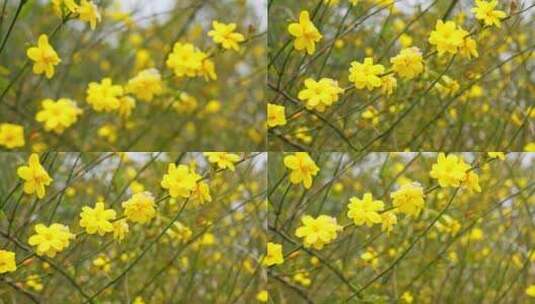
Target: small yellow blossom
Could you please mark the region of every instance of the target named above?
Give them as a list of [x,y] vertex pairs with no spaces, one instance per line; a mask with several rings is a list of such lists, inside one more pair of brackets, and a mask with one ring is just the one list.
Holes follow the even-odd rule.
[[17,169],[17,175],[25,181],[24,184],[23,189],[26,194],[31,194],[36,193],[37,197],[40,199],[44,197],[46,193],[45,186],[50,185],[53,180],[48,174],[47,172],[40,163],[38,154],[31,154],[27,166],[19,166]]
[[245,37],[241,34],[235,32],[237,25],[234,23],[227,24],[221,23],[217,21],[213,21],[212,26],[214,29],[208,32],[208,36],[212,37],[215,43],[220,44],[225,49],[232,49],[239,52],[240,48],[239,43],[244,41]]
[[234,171],[235,169],[234,164],[238,161],[240,160],[240,156],[236,154],[232,153],[222,152],[204,152],[206,153],[202,153],[207,157],[209,162],[217,164],[218,168],[223,170],[228,168],[229,170]]
[[197,183],[201,178],[201,176],[197,174],[189,167],[185,165],[179,165],[178,167],[173,163],[168,166],[168,172],[163,178],[161,182],[161,186],[169,191],[169,195],[173,198],[179,197],[188,198],[193,190],[195,189]]
[[124,213],[127,219],[133,222],[143,224],[148,222],[156,216],[155,201],[153,195],[149,192],[141,192],[133,194],[131,198],[121,204],[124,209]]
[[267,303],[268,301],[268,291],[266,290],[260,290],[256,295],[257,302],[258,301],[263,303]]
[[20,125],[8,123],[2,123],[0,126],[0,145],[5,147],[9,149],[12,149],[20,147],[24,147],[25,143],[24,134],[24,127]]
[[79,14],[78,18],[83,21],[90,23],[90,27],[93,31],[94,30],[98,21],[99,23],[101,19],[101,16],[96,5],[91,1],[85,0],[81,0],[80,5],[77,9],[77,13]]
[[393,226],[397,224],[397,218],[394,212],[390,211],[381,214],[381,221],[382,225],[381,230],[384,232],[389,233],[393,230]]
[[273,128],[271,127],[281,126],[286,124],[285,110],[284,106],[268,103],[267,108],[267,123],[268,127]]
[[278,265],[283,264],[284,260],[282,252],[282,245],[277,243],[268,242],[267,245],[267,253],[263,260],[263,265],[267,266]]
[[37,246],[36,251],[37,255],[41,256],[45,255],[49,257],[54,257],[58,253],[62,251],[69,246],[70,240],[75,238],[74,234],[72,234],[67,226],[58,223],[54,223],[47,227],[43,224],[37,224],[35,227],[35,233],[29,238],[28,243],[32,246]]
[[297,228],[295,235],[300,238],[304,238],[303,243],[305,247],[312,247],[319,250],[332,241],[336,239],[338,231],[342,231],[343,227],[338,225],[335,218],[325,215],[321,215],[316,218],[314,218],[308,215],[304,215],[301,219],[303,225]]
[[125,237],[126,235],[129,231],[129,226],[126,220],[125,219],[121,219],[121,220],[114,221],[112,224],[113,228],[113,237],[115,240],[122,241]]
[[176,42],[174,46],[171,54],[169,54],[166,64],[168,68],[172,70],[177,77],[193,77],[204,76],[206,80],[213,79],[213,80],[217,79],[214,64],[209,58],[207,54],[197,49],[193,44]]
[[113,232],[113,227],[112,222],[116,217],[116,212],[112,209],[104,209],[104,202],[97,202],[94,208],[84,206],[80,215],[80,221],[79,223],[80,227],[84,228],[88,234],[93,234],[97,233],[101,236],[109,232]]
[[456,24],[452,21],[446,21],[445,24],[442,20],[438,20],[436,24],[436,29],[430,33],[429,41],[431,44],[436,46],[439,55],[442,55],[447,52],[447,53],[456,54],[458,50],[463,44],[463,39],[467,33],[460,29],[458,29]]
[[152,68],[139,72],[134,78],[130,79],[125,87],[126,93],[130,93],[134,94],[137,98],[143,101],[149,102],[153,100],[154,96],[162,94],[163,90],[163,83],[160,74],[158,70]]
[[27,56],[34,62],[33,69],[33,73],[38,74],[38,75],[44,73],[48,79],[52,78],[55,72],[54,67],[59,64],[61,60],[56,52],[53,48],[48,41],[48,36],[45,34],[41,34],[38,40],[38,43],[36,47],[30,47],[27,51]]
[[311,78],[307,78],[304,83],[306,88],[299,92],[298,97],[300,100],[304,101],[307,109],[314,109],[320,112],[324,112],[326,108],[330,106],[339,99],[338,95],[344,92],[344,90],[338,86],[338,82],[332,79],[328,78],[323,78],[317,81]]
[[66,98],[61,98],[56,101],[49,99],[43,100],[41,104],[42,108],[36,115],[36,121],[43,123],[46,131],[52,131],[60,135],[67,128],[74,124],[78,120],[78,116],[82,114],[83,111],[79,108],[74,101]]
[[291,23],[288,27],[288,31],[291,35],[295,37],[294,44],[294,48],[299,51],[304,50],[310,55],[314,53],[316,49],[315,43],[319,42],[322,38],[321,34],[310,19],[309,12],[307,11],[302,11],[300,14],[298,23]]
[[505,153],[503,152],[487,152],[487,154],[489,157],[490,158],[496,159],[505,160]]
[[320,169],[317,166],[312,158],[305,152],[297,152],[292,155],[286,156],[283,161],[286,167],[291,170],[290,175],[290,182],[294,184],[298,184],[302,182],[305,188],[308,189],[312,186],[312,177],[316,175]]
[[424,69],[423,59],[421,51],[415,47],[408,48],[402,49],[400,53],[396,56],[390,59],[390,61],[392,64],[392,68],[400,77],[408,79],[412,79],[416,77],[422,73]]
[[525,291],[526,295],[529,295],[527,296],[531,297],[535,298],[535,284],[533,284],[527,287]]
[[16,271],[17,268],[16,263],[16,257],[14,252],[4,250],[0,250],[0,274],[6,273],[8,272],[12,272]]
[[409,183],[401,186],[400,189],[392,193],[391,192],[392,203],[395,208],[395,211],[399,212],[404,213],[409,216],[417,217],[420,213],[424,207],[424,199],[425,195],[423,189],[420,184],[416,183]]
[[458,157],[454,155],[450,154],[446,157],[445,153],[439,153],[436,164],[433,164],[432,169],[430,172],[431,177],[438,180],[440,186],[444,188],[447,187],[459,187],[464,180],[465,180],[467,171],[471,168],[469,165],[465,163],[462,157]]
[[348,209],[347,216],[354,221],[354,224],[358,226],[366,224],[367,226],[371,226],[374,224],[381,223],[382,221],[381,215],[378,213],[384,209],[384,205],[383,201],[379,200],[374,200],[371,193],[365,193],[362,199],[358,199],[357,197],[350,197],[350,204],[348,204]]
[[501,19],[503,19],[507,16],[505,12],[500,10],[495,9],[498,4],[497,0],[488,1],[482,0],[475,0],[476,7],[472,8],[472,12],[475,14],[475,18],[483,21],[486,26],[490,26],[495,25],[499,28],[501,27]]
[[351,66],[349,70],[349,80],[354,84],[357,89],[361,89],[366,88],[370,91],[382,85],[382,80],[380,76],[385,70],[383,65],[378,64],[374,65],[372,57],[365,58],[363,64],[356,61],[351,62]]
[[104,111],[109,112],[118,109],[120,105],[120,101],[119,99],[123,93],[123,89],[121,86],[112,84],[112,80],[109,78],[103,78],[100,83],[92,82],[90,83],[86,92],[87,96],[86,101],[91,105],[94,110],[99,112]]

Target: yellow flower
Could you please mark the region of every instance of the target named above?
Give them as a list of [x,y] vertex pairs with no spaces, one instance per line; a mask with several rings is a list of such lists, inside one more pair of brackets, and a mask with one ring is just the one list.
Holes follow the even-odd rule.
[[408,79],[412,79],[416,77],[423,72],[424,68],[423,59],[421,52],[417,47],[408,48],[402,49],[400,53],[396,56],[390,59],[390,61],[392,64],[392,68],[400,77]]
[[79,14],[78,18],[81,20],[89,23],[92,30],[94,30],[98,21],[99,23],[101,19],[101,16],[96,5],[91,1],[83,0],[81,0],[80,5],[77,10],[78,15]]
[[168,68],[172,70],[177,77],[191,77],[204,76],[206,80],[213,79],[213,80],[217,79],[217,75],[215,73],[213,62],[209,59],[207,54],[199,50],[193,45],[189,43],[183,43],[177,42],[174,46],[171,54],[169,54],[166,64]]
[[384,95],[389,96],[393,94],[393,92],[397,86],[397,82],[396,78],[392,75],[386,75],[382,77],[382,82],[381,91]]
[[202,205],[206,202],[211,202],[212,198],[210,194],[210,190],[208,184],[204,182],[198,182],[195,187],[191,193],[191,198],[194,204],[198,206],[198,205]]
[[284,260],[282,252],[282,245],[277,243],[268,242],[267,245],[267,253],[263,260],[263,265],[268,266],[283,264]]
[[22,147],[25,145],[24,132],[24,127],[20,125],[8,123],[2,123],[0,126],[0,145],[4,146],[9,149],[13,149],[18,147]]
[[235,169],[234,164],[238,161],[240,160],[240,156],[236,154],[224,152],[204,152],[206,153],[202,153],[207,157],[208,157],[208,161],[211,163],[216,163],[218,167],[219,168],[223,170],[228,168],[229,170],[234,171]]
[[285,125],[287,123],[285,115],[285,107],[283,106],[270,103],[268,103],[267,108],[267,123],[268,127],[272,128],[273,127]]
[[86,92],[87,96],[86,101],[91,105],[94,110],[99,112],[102,111],[110,112],[119,108],[120,104],[119,98],[123,95],[123,89],[121,86],[112,84],[112,80],[109,78],[105,78],[101,80],[100,84],[95,82],[90,83]]
[[479,55],[477,49],[477,44],[475,40],[471,38],[467,37],[465,37],[462,44],[459,49],[460,55],[465,58],[470,59],[473,57],[475,58],[479,57]]
[[110,124],[105,124],[99,128],[97,132],[98,136],[103,138],[107,140],[110,143],[114,143],[117,139],[117,129],[114,125]]
[[76,0],[52,0],[52,3],[55,11],[57,12],[61,12],[62,10],[62,5],[66,7],[65,8],[72,13],[74,13],[77,11],[78,7],[78,6],[75,1]]
[[441,232],[443,233],[447,233],[453,235],[457,234],[461,228],[461,224],[456,220],[448,215],[442,215],[440,220],[435,223],[436,228]]
[[29,275],[26,279],[25,284],[36,291],[41,291],[44,287],[40,278],[38,275]]
[[44,197],[46,193],[44,187],[50,185],[53,180],[42,166],[40,163],[39,158],[37,154],[31,154],[27,166],[19,166],[17,170],[18,176],[26,182],[24,182],[23,191],[27,194],[31,194],[36,193],[37,197],[40,199]]
[[112,223],[113,229],[113,237],[115,240],[122,241],[125,237],[126,235],[129,231],[129,226],[126,220],[125,219],[121,219],[116,221]]
[[172,106],[178,113],[183,114],[190,114],[194,112],[197,108],[198,107],[198,103],[197,99],[193,96],[185,92],[181,92],[179,96],[179,99],[173,102]]
[[131,93],[135,95],[140,100],[149,102],[153,100],[154,96],[162,94],[163,90],[163,84],[160,73],[157,69],[148,69],[140,72],[133,78],[129,80],[125,88],[126,93]]
[[320,170],[315,163],[308,153],[304,152],[297,152],[292,155],[286,156],[283,161],[286,167],[291,170],[290,175],[290,182],[294,184],[298,184],[302,182],[305,188],[308,189],[312,186],[312,176],[316,176],[319,170]]
[[141,296],[137,296],[134,300],[133,304],[145,304],[145,302]]
[[78,116],[82,114],[82,110],[78,108],[75,102],[66,98],[61,98],[55,102],[53,99],[46,99],[41,102],[42,110],[36,114],[36,121],[44,123],[45,131],[52,131],[58,134],[60,134],[67,128],[76,123]]
[[70,240],[75,238],[75,235],[71,233],[68,227],[64,225],[56,223],[54,223],[47,227],[42,224],[36,224],[35,229],[36,233],[31,236],[27,242],[32,246],[37,246],[36,251],[37,255],[41,256],[46,255],[49,257],[54,257],[58,253],[62,251],[69,246]]
[[362,64],[356,61],[351,62],[351,66],[349,70],[349,81],[353,82],[357,89],[362,89],[366,87],[370,91],[382,85],[382,80],[380,74],[384,73],[384,66],[379,64],[375,65],[373,63],[373,58],[367,57]]
[[119,108],[117,109],[119,116],[123,118],[127,118],[131,115],[132,111],[136,106],[136,102],[135,99],[129,96],[123,96],[119,98]]
[[318,81],[313,80],[312,78],[307,78],[304,83],[305,85],[305,89],[301,90],[298,95],[298,98],[306,103],[305,105],[307,109],[314,109],[320,112],[324,112],[326,108],[330,106],[339,99],[338,95],[344,92],[344,90],[338,86],[338,82],[332,79],[328,78],[323,78]]
[[212,38],[216,44],[221,44],[224,49],[233,49],[238,52],[240,49],[239,43],[244,41],[245,37],[241,34],[235,32],[236,27],[237,27],[235,23],[225,24],[217,21],[213,21],[212,24],[213,30],[208,32],[208,36],[212,37]]
[[430,172],[431,177],[438,180],[440,186],[444,188],[445,187],[459,187],[464,180],[465,180],[467,171],[470,169],[470,166],[464,162],[462,158],[451,154],[446,157],[444,153],[439,153],[437,163],[433,164],[432,169]]
[[436,84],[435,86],[438,91],[442,97],[446,97],[455,94],[460,88],[460,87],[459,83],[455,80],[449,77],[450,76],[443,75],[441,78],[441,82],[437,83]]
[[132,197],[126,201],[121,204],[124,209],[124,213],[127,219],[133,222],[143,224],[148,222],[156,216],[155,203],[154,198],[150,192],[140,192],[132,195]]
[[458,49],[463,45],[463,39],[467,33],[463,30],[457,28],[456,24],[452,21],[448,21],[444,23],[442,20],[438,20],[436,24],[435,30],[431,32],[429,39],[428,39],[431,44],[436,46],[439,56],[447,52],[453,54],[457,53]]
[[305,247],[312,247],[319,250],[332,241],[336,239],[338,231],[342,231],[343,227],[338,225],[335,218],[325,215],[321,215],[316,218],[314,218],[308,215],[306,215],[301,218],[302,225],[295,230],[295,235],[300,238],[304,238],[303,243]]
[[193,233],[192,232],[190,228],[178,221],[175,221],[171,227],[166,231],[166,235],[170,237],[171,239],[185,242],[191,239]]
[[499,28],[501,27],[501,19],[506,18],[506,12],[499,10],[494,10],[498,3],[497,0],[488,1],[480,0],[476,0],[476,6],[471,11],[475,14],[475,18],[479,20],[483,20],[483,21],[486,26],[490,26],[495,25]]
[[319,42],[322,38],[321,34],[310,19],[308,11],[302,11],[300,14],[298,23],[291,23],[288,27],[288,31],[291,35],[295,37],[294,44],[294,48],[299,51],[304,50],[310,55],[314,53],[316,48],[315,43]]
[[405,304],[406,303],[409,304],[413,302],[413,297],[409,291],[407,291],[402,294],[401,298]]
[[348,204],[348,209],[347,216],[354,221],[354,224],[358,226],[366,224],[367,226],[371,226],[374,224],[381,223],[382,221],[381,215],[378,213],[384,209],[384,205],[383,201],[379,200],[374,200],[371,193],[365,193],[362,199],[358,199],[357,197],[350,197],[350,204]]
[[381,219],[382,225],[381,230],[384,232],[389,233],[393,230],[393,226],[398,223],[397,222],[397,218],[394,212],[389,211],[381,214]]
[[54,66],[59,64],[61,60],[56,52],[53,48],[48,41],[48,36],[45,34],[41,34],[38,40],[38,43],[36,47],[31,47],[27,50],[27,54],[28,58],[34,61],[33,69],[33,73],[38,74],[38,75],[44,73],[48,79],[52,78],[55,71]]
[[113,227],[112,222],[116,217],[116,212],[112,209],[104,209],[104,202],[96,202],[94,209],[86,206],[82,208],[82,212],[80,214],[80,218],[81,218],[79,223],[80,227],[84,228],[88,234],[93,234],[97,233],[101,236],[109,232],[113,232]]
[[481,188],[479,184],[479,176],[473,172],[468,172],[465,177],[465,179],[463,183],[463,186],[469,190],[475,192],[481,192]]
[[398,212],[404,213],[407,215],[417,217],[420,213],[424,207],[424,197],[425,195],[423,189],[419,183],[409,183],[401,186],[400,189],[392,193],[391,192],[392,203]]
[[490,158],[494,158],[502,160],[505,160],[505,156],[504,152],[489,152],[487,153],[489,157]]
[[268,291],[266,290],[262,290],[257,293],[256,298],[259,302],[267,303],[268,301]]
[[14,252],[4,250],[0,250],[0,274],[6,273],[8,272],[12,272],[16,271],[17,268],[16,263],[16,257]]
[[528,288],[527,287],[525,291],[526,295],[527,295],[531,297],[535,297],[535,285],[531,284]]
[[163,178],[161,182],[161,186],[169,191],[169,195],[173,198],[179,197],[188,198],[193,190],[196,188],[197,181],[201,179],[201,176],[195,173],[196,172],[185,165],[179,165],[178,167],[173,163],[168,166],[168,172]]

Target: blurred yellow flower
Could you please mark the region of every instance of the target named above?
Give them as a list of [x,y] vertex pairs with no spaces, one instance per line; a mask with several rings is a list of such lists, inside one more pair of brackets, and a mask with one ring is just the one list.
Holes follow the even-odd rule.
[[285,156],[283,162],[286,167],[291,170],[290,175],[290,182],[294,184],[302,183],[306,189],[310,188],[312,184],[312,177],[316,175],[320,169],[317,166],[312,158],[305,152],[297,152],[292,155]]
[[84,228],[88,234],[93,234],[97,233],[101,236],[109,232],[113,232],[113,227],[112,222],[116,217],[116,212],[112,209],[105,209],[103,201],[96,202],[94,209],[84,205],[80,214],[80,221],[79,223],[80,227]]
[[497,0],[488,1],[482,0],[475,0],[476,6],[471,10],[474,14],[476,19],[483,21],[486,26],[490,26],[495,25],[499,28],[501,27],[501,19],[503,19],[507,16],[505,12],[500,10],[495,9],[498,4]]
[[144,224],[148,222],[156,216],[155,201],[153,195],[149,192],[140,192],[132,195],[132,197],[126,201],[122,202],[122,206],[124,210],[124,213],[127,219],[133,222]]
[[24,134],[24,127],[20,125],[8,123],[2,123],[0,126],[0,145],[1,145],[9,149],[13,149],[19,147],[24,147],[25,143]]
[[285,106],[269,103],[268,102],[267,109],[267,124],[269,128],[272,128],[278,126],[282,126],[286,124],[287,123],[285,115]]
[[382,81],[380,74],[384,73],[384,66],[379,64],[374,65],[372,57],[365,58],[363,64],[356,61],[351,62],[351,66],[349,70],[349,80],[354,84],[357,89],[361,89],[366,88],[370,91],[377,87],[381,87]]
[[234,171],[235,169],[234,164],[238,161],[240,160],[240,156],[236,154],[232,153],[222,152],[204,152],[203,154],[207,157],[209,162],[217,164],[218,168],[223,170],[228,168],[229,170]]
[[103,78],[100,83],[92,82],[90,83],[86,92],[87,96],[86,101],[91,105],[94,110],[98,112],[103,111],[109,112],[115,110],[119,109],[120,103],[119,99],[123,93],[123,89],[121,86],[112,84],[112,80],[109,78]]
[[298,23],[291,23],[288,27],[288,31],[291,35],[295,37],[294,44],[294,48],[299,51],[304,50],[310,55],[314,53],[316,49],[315,43],[319,42],[322,38],[321,34],[310,19],[309,12],[307,11],[302,11],[300,14]]
[[26,194],[31,194],[35,193],[39,199],[43,198],[46,194],[45,187],[51,184],[53,180],[48,174],[47,172],[40,163],[38,154],[33,153],[30,157],[27,166],[19,166],[17,169],[17,174],[20,178],[24,180],[24,184],[23,189]]
[[54,223],[47,227],[42,224],[37,224],[35,227],[35,233],[29,238],[28,243],[32,246],[37,246],[36,251],[37,255],[41,256],[46,255],[49,257],[54,257],[58,253],[62,251],[69,246],[70,240],[75,238],[75,235],[71,233],[68,227],[64,225],[58,223]]
[[284,262],[284,258],[282,252],[282,245],[277,243],[268,242],[267,245],[267,253],[263,260],[263,265],[267,266],[278,265],[282,264]]
[[446,157],[445,153],[439,153],[437,160],[437,163],[433,164],[432,169],[430,172],[431,177],[438,180],[440,186],[444,188],[445,187],[459,187],[464,180],[465,180],[467,171],[471,168],[469,165],[465,163],[462,157],[458,157],[454,155],[450,154]]
[[213,30],[208,32],[208,36],[212,37],[215,43],[220,44],[225,49],[232,49],[239,52],[240,48],[239,43],[244,41],[245,37],[241,34],[235,32],[237,26],[235,23],[225,24],[217,21],[213,21],[212,24]]
[[365,193],[362,199],[358,199],[357,197],[351,197],[348,205],[348,209],[347,216],[352,219],[355,225],[359,226],[365,224],[370,227],[374,224],[381,223],[382,219],[380,213],[378,213],[384,209],[384,202],[380,200],[374,200],[371,193]]
[[303,243],[305,247],[312,247],[319,250],[332,241],[336,239],[338,231],[342,231],[343,227],[338,225],[335,218],[325,215],[321,215],[316,218],[306,215],[301,218],[302,225],[295,230],[295,235],[300,238],[304,238]]
[[338,81],[328,78],[323,78],[316,82],[313,78],[309,78],[304,81],[305,89],[301,90],[298,95],[299,99],[305,102],[306,108],[311,110],[314,109],[320,112],[324,112],[326,108],[330,106],[339,99],[338,95],[344,92],[344,90],[338,86]]
[[41,34],[38,40],[38,43],[36,47],[31,47],[27,50],[27,54],[28,58],[34,61],[33,69],[33,73],[38,75],[44,73],[48,79],[53,77],[55,71],[54,66],[58,65],[61,61],[58,55],[48,41],[48,36],[45,34]]
[[79,7],[77,8],[78,18],[81,20],[89,23],[92,30],[94,30],[98,21],[99,23],[101,19],[101,16],[96,5],[91,1],[85,0],[81,0]]
[[76,123],[79,115],[81,115],[83,111],[79,108],[74,101],[66,98],[61,98],[56,101],[49,99],[43,100],[41,104],[42,109],[38,112],[35,117],[38,122],[44,123],[44,127],[46,131],[52,131],[60,135],[67,128]]
[[144,70],[138,73],[134,78],[130,79],[125,87],[125,92],[134,94],[140,100],[149,102],[152,101],[155,96],[162,94],[163,90],[163,84],[160,73],[157,69],[152,68],[150,69]]
[[169,195],[173,198],[179,197],[188,198],[193,190],[195,189],[197,183],[202,177],[189,167],[185,165],[178,165],[178,168],[174,163],[170,163],[168,167],[168,172],[163,177],[161,184],[162,188],[169,190]]
[[16,263],[16,257],[14,252],[4,250],[0,250],[0,274],[6,273],[8,272],[12,272],[16,271],[17,268]]

